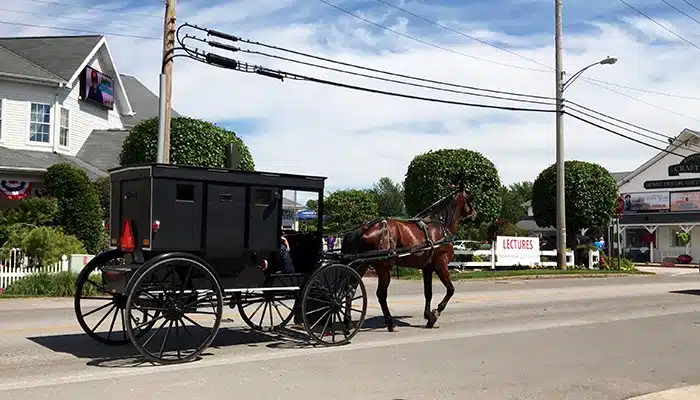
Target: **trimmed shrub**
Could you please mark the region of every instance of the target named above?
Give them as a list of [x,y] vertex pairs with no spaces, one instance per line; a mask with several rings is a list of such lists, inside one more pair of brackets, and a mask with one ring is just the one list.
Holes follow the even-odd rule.
[[45,179],[47,194],[56,198],[58,203],[58,211],[57,224],[61,226],[65,233],[76,236],[84,245],[86,251],[91,254],[97,253],[101,248],[105,233],[102,222],[102,214],[99,197],[95,188],[84,171],[70,164],[56,164],[48,168]]
[[[243,141],[232,132],[206,121],[185,117],[179,117],[171,119],[170,153],[170,163],[173,164],[212,167],[226,167],[227,145],[233,142],[237,143],[241,158],[237,169],[253,171],[255,167],[252,156]],[[123,144],[120,156],[120,162],[121,166],[152,163],[157,160],[158,118],[154,117],[143,121],[133,127]]]
[[100,206],[102,213],[102,219],[106,221],[109,219],[110,205],[110,194],[111,184],[108,176],[103,178],[99,178],[93,181],[92,183],[98,195]]
[[0,248],[0,256],[8,259],[13,248],[21,248],[24,256],[28,258],[30,267],[35,267],[39,268],[52,265],[60,261],[63,255],[76,254],[81,254],[86,253],[83,244],[75,236],[66,234],[59,228],[45,226],[33,227],[22,224],[15,224],[10,227],[7,241]]
[[482,222],[490,222],[496,219],[501,209],[501,184],[498,172],[493,163],[479,152],[466,149],[442,149],[435,151],[431,151],[414,157],[408,167],[404,184],[405,205],[409,215],[415,215],[452,191],[447,185],[457,183],[461,178],[465,183],[466,188],[472,193],[474,206],[477,212],[477,219],[473,225],[477,226]]

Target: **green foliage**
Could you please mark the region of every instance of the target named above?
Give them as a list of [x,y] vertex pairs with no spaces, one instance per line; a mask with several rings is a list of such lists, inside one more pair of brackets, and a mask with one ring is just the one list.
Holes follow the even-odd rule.
[[[3,293],[3,295],[12,296],[33,296],[56,297],[70,297],[74,296],[78,274],[69,272],[49,273],[43,271],[25,276],[11,283]],[[83,291],[83,295],[90,296],[98,295],[99,293],[93,285],[86,285]],[[95,282],[100,283],[101,277],[97,276],[92,278]]]
[[104,243],[105,231],[102,222],[102,214],[99,197],[94,185],[90,181],[86,173],[73,165],[64,163],[65,164],[55,164],[48,168],[45,178],[45,183],[48,195],[56,198],[58,203],[58,211],[57,224],[61,226],[66,233],[77,237],[84,245],[87,252],[94,254],[100,250]]
[[[253,159],[247,147],[241,139],[232,132],[206,121],[185,117],[178,117],[171,120],[170,152],[170,163],[174,164],[213,167],[225,167],[226,163],[228,143],[236,142],[240,153],[240,160],[237,169],[255,171]],[[158,118],[154,117],[143,121],[133,127],[123,144],[120,156],[120,165],[124,166],[129,165],[151,163],[157,159]]]
[[466,149],[443,149],[435,151],[431,151],[414,157],[408,167],[404,184],[405,190],[405,206],[409,215],[415,215],[452,191],[447,185],[457,183],[460,178],[464,179],[465,186],[473,194],[473,204],[478,214],[476,223],[490,222],[496,219],[501,209],[500,178],[494,164],[487,158],[478,152]]
[[482,241],[488,240],[488,228],[491,223],[483,222],[477,226],[467,225],[460,225],[456,236],[460,239],[464,239]]
[[19,201],[17,206],[13,208],[5,210],[0,213],[0,247],[8,240],[10,234],[10,230],[13,225],[18,224],[29,226],[53,226],[58,215],[58,208],[57,201],[52,198],[31,198],[31,197]]
[[684,232],[678,232],[677,235],[678,240],[680,245],[684,246],[688,243],[690,242],[690,236],[688,233]]
[[[581,161],[565,161],[565,181],[566,217],[567,231],[569,235],[582,229],[597,226],[605,226],[614,214],[618,190],[615,180],[607,170],[598,164]],[[556,165],[551,165],[540,173],[533,185],[532,205],[535,222],[541,227],[556,226]]]
[[379,211],[378,204],[374,195],[367,190],[347,189],[333,192],[324,199],[324,214],[328,217],[325,223],[324,230],[330,233],[349,229],[379,216]]
[[518,227],[509,221],[500,219],[495,221],[488,225],[487,232],[487,240],[492,241],[496,240],[496,236],[526,236],[527,232],[517,228]]
[[95,189],[98,195],[100,206],[102,213],[102,219],[106,221],[109,219],[110,195],[110,190],[111,186],[110,182],[109,177],[102,177],[104,178],[99,178],[92,182]]
[[501,187],[501,196],[502,200],[501,204],[500,219],[501,219],[517,223],[520,219],[526,215],[526,209],[521,205],[524,203],[532,199],[532,190],[533,182],[524,181]]
[[318,205],[318,201],[314,199],[308,199],[306,203],[306,208],[308,209],[315,210],[316,212]]
[[74,236],[66,234],[59,228],[44,226],[34,227],[19,223],[10,226],[8,230],[8,238],[0,249],[0,257],[8,259],[13,248],[19,248],[29,261],[29,267],[37,268],[41,268],[49,266],[61,261],[63,255],[78,254],[84,254],[85,250],[82,243]]
[[402,183],[396,183],[387,177],[381,177],[377,183],[375,183],[370,191],[375,195],[378,205],[379,215],[385,217],[396,217],[401,218],[407,216],[404,204],[404,189]]
[[[629,271],[633,271],[637,270],[637,269],[632,261],[624,257],[620,259],[617,257],[604,258],[604,262],[602,256],[601,258],[600,269],[611,270]],[[618,268],[618,261],[621,264]]]

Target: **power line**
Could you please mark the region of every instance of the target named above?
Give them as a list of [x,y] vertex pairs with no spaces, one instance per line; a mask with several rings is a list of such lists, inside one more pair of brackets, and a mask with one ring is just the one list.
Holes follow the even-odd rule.
[[680,39],[699,50],[700,50],[700,47],[689,41],[675,32],[671,30],[648,15],[635,7],[631,5],[624,0],[617,0],[630,8],[635,11],[649,20]]
[[681,0],[685,3],[696,10],[696,11],[700,12],[700,8],[699,8],[687,0]]
[[700,24],[700,21],[699,21],[685,12],[681,10],[666,0],[660,0],[664,3],[678,12],[684,15],[695,22],[699,24]]
[[348,10],[342,8],[325,0],[318,0],[325,4],[349,15],[350,15],[367,23],[398,35],[411,40],[433,47],[438,49],[481,61],[508,67],[539,72],[550,72],[542,70],[519,66],[486,59],[460,52],[428,42],[423,40],[400,32],[367,19]]
[[[76,8],[97,10],[102,11],[107,11],[116,12],[120,14],[127,15],[131,15],[152,18],[162,20],[164,17],[150,14],[140,13],[118,10],[113,10],[101,8],[98,6],[89,6],[70,4],[60,2],[56,1],[40,0],[27,0],[37,3],[60,6]],[[159,3],[163,3],[161,0]]]
[[[409,79],[413,79],[425,81],[425,79],[412,76],[403,75],[383,70],[376,70],[368,67],[352,64],[340,62],[329,58],[321,57],[280,47],[253,41],[223,32],[195,26],[186,23],[177,30],[189,26],[205,32],[209,35],[236,42],[242,42],[255,45],[258,45],[308,57],[319,59],[332,63],[336,63],[349,66],[363,70],[374,71],[390,75],[405,77]],[[359,74],[351,71],[329,67],[288,58],[239,48],[230,45],[195,37],[188,34],[180,41],[183,42],[189,38],[206,43],[213,47],[235,52],[239,51],[271,57],[302,64],[335,71],[352,75],[356,75],[385,81],[388,79],[365,74]],[[591,117],[636,134],[658,141],[665,143],[673,137],[640,126],[592,109],[566,99],[565,102],[572,105],[589,111],[615,121],[631,126],[635,128],[655,135],[664,139],[662,140],[640,133],[630,129],[601,119],[593,116]],[[479,94],[467,93],[461,91],[447,90],[448,92],[479,96]],[[445,90],[445,89],[424,85],[417,85],[417,86],[426,88],[436,90]],[[414,86],[416,85],[408,82],[392,80],[387,81]],[[430,81],[445,85],[459,86],[447,82]],[[533,103],[550,105],[550,103],[534,102]],[[519,101],[516,99],[506,99],[508,100]],[[485,96],[489,97],[500,98],[495,96]],[[482,90],[480,87],[475,89]],[[525,96],[530,95],[519,94]]]
[[[318,68],[346,74],[356,76],[404,85],[429,89],[434,90],[473,96],[480,97],[497,99],[535,104],[550,105],[555,105],[551,102],[521,99],[518,99],[464,91],[437,87],[433,86],[420,84],[365,74],[303,61],[262,52],[239,48],[214,41],[210,41],[205,39],[201,39],[188,35],[183,40],[183,41],[189,38],[206,43],[213,47],[234,52],[241,52],[258,55]],[[485,89],[476,89],[480,91]],[[388,72],[387,74],[395,75]]]
[[[462,36],[508,53],[524,59],[549,69],[551,71],[555,70],[552,67],[543,63],[513,51],[482,39],[477,38],[455,29],[446,26],[438,22],[422,16],[383,0],[374,0],[380,3],[388,6],[419,19]],[[627,86],[611,82],[584,77],[580,78],[587,81],[595,81],[618,87],[641,92],[671,97],[685,98],[686,99],[700,101],[700,98],[696,97],[683,96]],[[319,0],[322,1],[327,4],[324,0]],[[340,9],[339,7],[335,7],[336,9]],[[344,9],[340,11],[346,12]],[[541,71],[545,73],[549,71]]]
[[[48,15],[44,13],[12,9],[0,8],[0,11],[14,12],[14,13],[30,15],[36,15],[44,17],[50,17],[59,19],[63,19],[79,21],[94,22],[92,23],[98,22],[102,22],[102,21],[95,19],[75,17],[62,15]],[[118,22],[116,23],[123,26],[142,28],[143,25],[130,24]]]
[[555,109],[543,109],[502,106],[479,103],[472,103],[418,96],[349,84],[317,78],[295,73],[288,72],[280,70],[274,70],[260,66],[252,65],[235,60],[213,53],[207,53],[200,50],[193,51],[187,48],[181,41],[181,45],[185,51],[199,61],[211,65],[226,69],[236,70],[242,72],[253,73],[281,80],[288,79],[307,81],[332,86],[395,97],[438,103],[492,109],[497,109],[511,111],[517,111],[547,113],[554,113]]
[[578,120],[606,131],[612,133],[616,135],[643,145],[663,152],[675,155],[680,157],[684,157],[684,156],[669,150],[655,146],[634,138],[628,136],[608,128],[602,126],[594,122],[592,122],[576,115],[569,111],[564,110],[564,114],[568,115]]
[[89,30],[84,29],[68,28],[49,26],[31,24],[14,22],[4,21],[0,21],[0,24],[40,28],[47,29],[68,31],[84,33],[89,33],[103,35],[107,35],[133,38],[153,40],[163,40],[160,38],[134,35],[105,32]]

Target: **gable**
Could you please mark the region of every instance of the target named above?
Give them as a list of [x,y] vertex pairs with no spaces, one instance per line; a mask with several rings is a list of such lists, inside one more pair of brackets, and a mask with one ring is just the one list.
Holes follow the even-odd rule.
[[22,37],[0,38],[0,45],[6,49],[55,76],[59,77],[66,81],[70,81],[75,72],[102,39],[102,35],[93,35],[89,36],[67,36],[45,37]]
[[620,193],[634,193],[656,191],[671,191],[686,190],[695,187],[700,187],[700,180],[692,186],[687,185],[692,181],[685,181],[683,187],[664,187],[659,185],[669,185],[669,181],[677,185],[679,180],[700,179],[700,169],[681,168],[681,173],[669,172],[669,167],[682,163],[684,159],[688,158],[685,162],[692,162],[694,158],[700,158],[700,138],[696,132],[686,129],[675,139],[674,144],[670,145],[665,152],[661,152],[631,173],[620,182],[619,187]]

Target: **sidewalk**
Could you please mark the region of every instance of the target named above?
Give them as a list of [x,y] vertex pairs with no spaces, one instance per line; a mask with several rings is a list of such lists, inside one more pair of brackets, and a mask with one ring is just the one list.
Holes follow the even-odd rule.
[[691,399],[695,400],[700,399],[700,385],[693,385],[693,386],[671,389],[659,392],[648,394],[627,399],[628,400],[691,400]]

